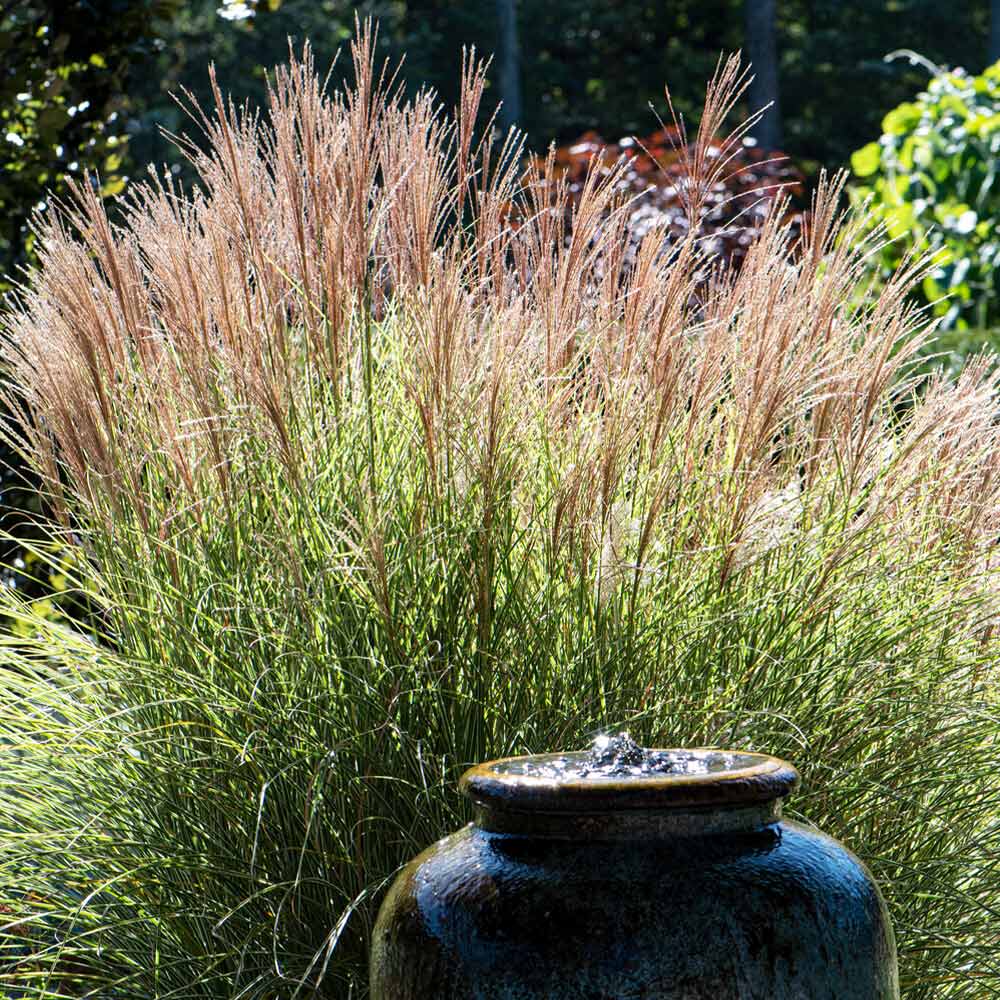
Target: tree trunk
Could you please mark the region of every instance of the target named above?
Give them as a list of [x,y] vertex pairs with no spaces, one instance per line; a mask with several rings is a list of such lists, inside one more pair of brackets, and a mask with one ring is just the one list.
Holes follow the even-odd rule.
[[503,103],[500,113],[500,122],[506,129],[520,121],[522,109],[520,71],[520,58],[518,34],[516,0],[497,0],[496,6],[499,30],[498,77],[500,97]]
[[[751,63],[754,79],[749,88],[748,97],[751,113],[771,105],[751,132],[761,147],[768,149],[780,149],[783,145],[782,123],[780,110],[776,34],[776,0],[744,0],[745,36],[744,54]],[[992,0],[995,8],[1000,0]]]
[[990,28],[989,61],[991,64],[1000,60],[1000,0],[991,0],[990,9]]

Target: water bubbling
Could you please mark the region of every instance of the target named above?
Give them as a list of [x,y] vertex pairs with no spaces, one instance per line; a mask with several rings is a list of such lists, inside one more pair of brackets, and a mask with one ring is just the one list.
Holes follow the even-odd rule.
[[741,755],[717,751],[653,750],[642,748],[625,732],[597,736],[588,752],[543,755],[509,760],[495,767],[495,773],[571,781],[580,779],[595,780],[613,780],[674,775],[694,775],[716,773],[740,767]]

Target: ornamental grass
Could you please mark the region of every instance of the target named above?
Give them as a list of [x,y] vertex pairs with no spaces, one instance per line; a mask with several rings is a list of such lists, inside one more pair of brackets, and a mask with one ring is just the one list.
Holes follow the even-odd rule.
[[19,626],[0,646],[0,991],[8,998],[364,998],[367,942],[381,892],[401,863],[469,818],[453,784],[465,766],[496,755],[578,748],[599,731],[623,726],[647,746],[716,746],[771,751],[799,764],[804,783],[791,811],[844,841],[868,863],[884,890],[896,928],[906,1000],[1000,996],[996,555],[1000,507],[997,377],[984,360],[917,386],[910,367],[933,332],[907,297],[925,264],[910,260],[877,294],[865,292],[865,260],[879,249],[863,217],[838,211],[841,180],[822,180],[804,228],[795,234],[772,212],[736,273],[718,268],[699,240],[699,221],[741,144],[742,130],[717,138],[747,79],[733,59],[719,64],[698,130],[682,148],[688,232],[668,245],[654,229],[626,261],[628,198],[607,169],[572,196],[546,162],[525,169],[519,138],[476,127],[486,71],[468,57],[460,106],[447,112],[430,92],[404,99],[363,27],[353,46],[353,83],[327,93],[307,52],[275,75],[268,109],[195,109],[205,137],[187,147],[202,184],[190,195],[157,174],[132,187],[113,222],[89,185],[38,225],[40,264],[6,315],[8,435],[47,486],[51,540],[76,551],[73,585],[93,614],[73,626],[54,624],[8,590],[1,611]]

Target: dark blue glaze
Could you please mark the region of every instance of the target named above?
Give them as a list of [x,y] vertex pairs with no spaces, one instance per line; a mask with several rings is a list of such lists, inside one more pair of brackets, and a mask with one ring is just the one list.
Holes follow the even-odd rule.
[[538,833],[526,819],[525,832],[492,832],[474,823],[430,848],[403,870],[382,907],[372,946],[372,1000],[726,1000],[896,1000],[898,987],[893,937],[881,897],[863,864],[832,838],[790,822],[748,822],[748,828],[718,833],[726,807],[683,811],[684,834],[669,837],[643,826],[641,813],[632,832],[603,839],[600,829]]

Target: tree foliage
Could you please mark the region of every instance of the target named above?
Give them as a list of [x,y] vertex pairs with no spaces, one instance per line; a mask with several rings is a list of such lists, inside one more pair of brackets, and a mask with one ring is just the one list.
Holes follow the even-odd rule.
[[941,318],[944,328],[985,327],[1000,322],[1000,287],[995,272],[1000,259],[1000,186],[997,182],[1000,153],[1000,63],[976,77],[960,69],[937,74],[919,95],[891,110],[883,120],[881,138],[858,149],[852,157],[852,166],[861,183],[854,191],[855,200],[871,199],[874,219],[884,225],[892,241],[883,248],[878,262],[881,276],[889,277],[909,253],[933,253],[939,266],[922,281],[923,296]]
[[[669,78],[676,107],[693,119],[701,104],[700,82],[710,76],[720,52],[746,48],[742,0],[618,0],[613,4],[584,0],[517,0],[524,128],[533,149],[544,150],[551,141],[566,143],[590,129],[606,136],[647,133],[656,123],[648,104],[664,113],[663,84]],[[191,0],[173,22],[164,49],[155,57],[155,71],[143,75],[134,94],[142,105],[133,150],[137,159],[180,165],[181,158],[157,132],[157,126],[184,127],[184,115],[169,95],[183,85],[204,104],[211,102],[205,66],[214,60],[220,81],[239,99],[263,100],[266,71],[287,57],[290,38],[295,47],[310,38],[320,67],[326,68],[353,27],[355,15],[376,17],[380,23],[379,54],[394,58],[407,53],[401,76],[412,92],[427,83],[450,105],[456,100],[462,46],[475,45],[481,53],[499,53],[503,47],[496,3],[456,4],[446,0],[289,0],[257,4],[252,18],[226,21],[217,14],[218,0]],[[924,82],[923,72],[904,61],[884,62],[884,55],[902,47],[917,50],[939,64],[980,68],[987,62],[988,0],[950,6],[929,0],[890,0],[878,4],[841,3],[836,0],[782,0],[777,6],[778,77],[786,150],[798,158],[836,167],[846,163],[852,151],[876,136],[883,111],[905,99]],[[490,69],[488,102],[498,97],[500,68],[497,62]]]
[[26,262],[31,245],[28,223],[33,211],[46,209],[51,197],[61,197],[71,179],[81,179],[87,171],[99,171],[103,194],[116,194],[124,186],[127,92],[130,71],[141,63],[149,63],[156,52],[156,33],[177,6],[177,0],[10,0],[0,8],[0,152],[0,277],[9,275]]

